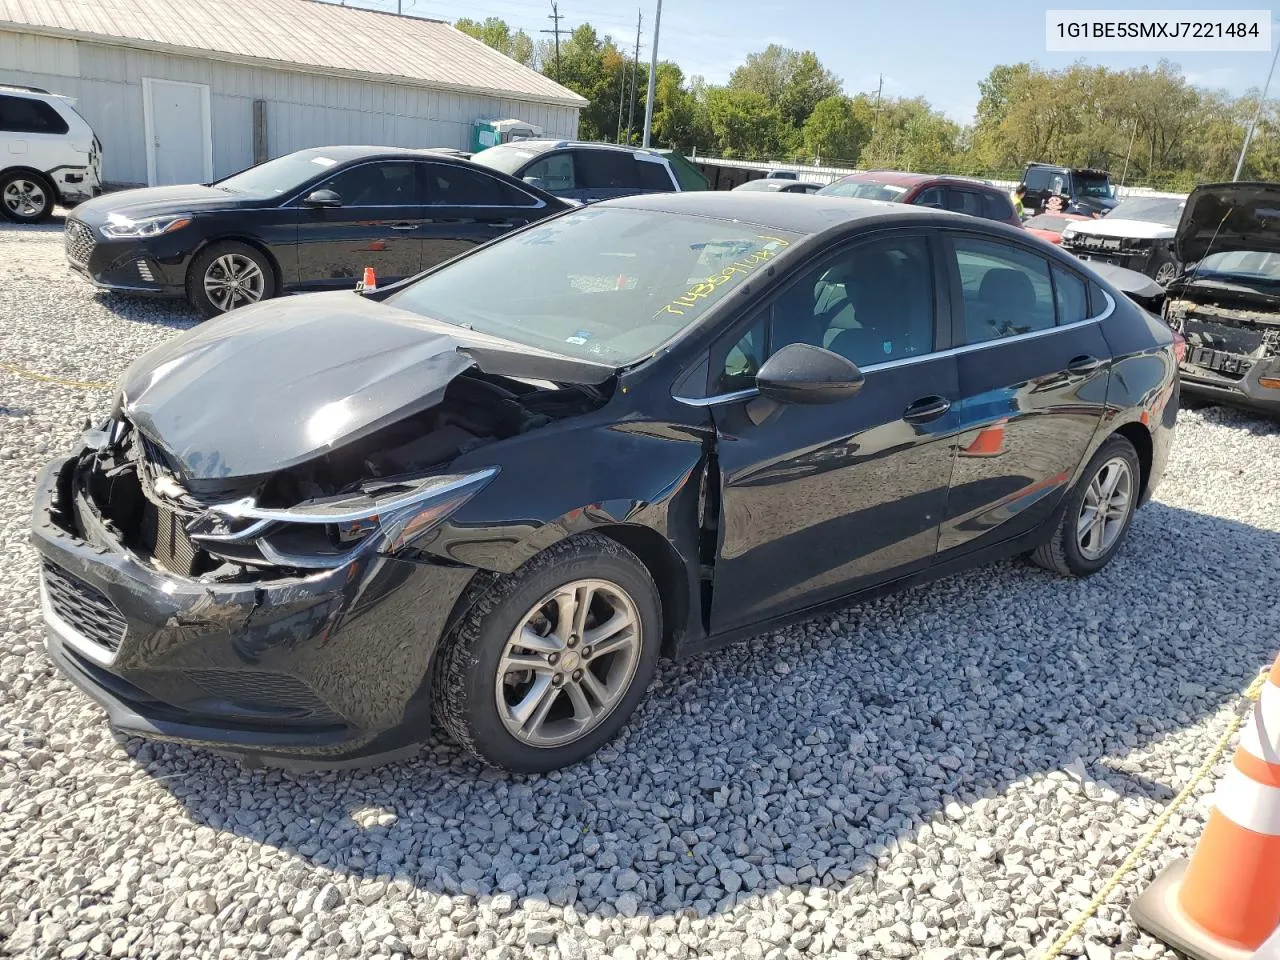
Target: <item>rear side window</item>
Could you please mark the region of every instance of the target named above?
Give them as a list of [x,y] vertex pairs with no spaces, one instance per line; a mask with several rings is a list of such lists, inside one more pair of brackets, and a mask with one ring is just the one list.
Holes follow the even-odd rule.
[[69,131],[69,125],[52,106],[42,101],[19,97],[0,95],[0,131],[11,132],[62,135]]
[[1005,221],[1014,217],[1012,205],[1006,197],[998,193],[985,193],[981,195],[982,201],[983,217],[990,220]]
[[638,176],[639,186],[647,190],[666,192],[671,192],[673,187],[672,181],[665,164],[651,161],[636,160],[635,167]]
[[485,206],[532,206],[536,204],[535,198],[491,176],[461,166],[429,165],[427,178],[426,203],[430,205]]
[[1033,253],[1005,243],[968,237],[958,237],[953,241],[956,261],[963,289],[963,304],[966,342],[970,344],[982,343],[1010,336],[1051,329],[1055,326],[1056,307],[1048,260]]
[[1058,321],[1059,325],[1085,320],[1089,315],[1085,282],[1075,274],[1063,269],[1055,264],[1052,268]]
[[982,207],[979,195],[970,191],[948,188],[945,193],[947,208],[952,211],[973,216],[982,216]]
[[579,186],[589,188],[635,188],[640,185],[637,169],[637,162],[632,154],[623,151],[603,150],[576,150],[576,161]]

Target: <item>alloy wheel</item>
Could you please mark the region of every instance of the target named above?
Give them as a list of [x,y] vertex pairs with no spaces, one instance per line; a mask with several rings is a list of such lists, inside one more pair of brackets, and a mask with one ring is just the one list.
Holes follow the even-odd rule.
[[44,211],[47,199],[44,189],[33,180],[18,178],[9,182],[3,192],[3,201],[6,209],[16,216],[28,219],[39,215]]
[[495,689],[497,710],[508,733],[524,744],[540,748],[559,747],[580,739],[606,719],[626,695],[638,667],[642,646],[642,623],[634,600],[617,584],[601,579],[581,579],[564,585],[539,601],[521,620],[508,639],[498,666]]
[[1166,262],[1159,267],[1153,279],[1162,286],[1166,285],[1173,279],[1177,272],[1176,264],[1172,262]]
[[218,310],[224,312],[261,300],[265,290],[266,281],[263,271],[255,261],[249,257],[238,253],[227,253],[216,258],[205,271],[204,288],[209,299]]
[[1120,536],[1133,508],[1133,475],[1129,462],[1121,457],[1113,457],[1102,464],[1087,487],[1077,521],[1077,544],[1082,556],[1091,561],[1100,559],[1112,549]]

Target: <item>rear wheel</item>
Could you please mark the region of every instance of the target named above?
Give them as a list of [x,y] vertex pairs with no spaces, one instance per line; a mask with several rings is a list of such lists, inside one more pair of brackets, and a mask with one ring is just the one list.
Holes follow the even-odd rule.
[[259,250],[247,244],[231,241],[225,241],[209,245],[194,258],[188,272],[187,285],[188,299],[203,317],[207,318],[272,297],[276,293],[274,272],[266,256]]
[[1133,445],[1124,437],[1117,435],[1108,439],[1090,461],[1079,482],[1069,495],[1061,520],[1051,539],[1033,552],[1030,557],[1036,564],[1064,575],[1083,577],[1101,570],[1115,556],[1128,533],[1140,490],[1141,467]]
[[661,623],[658,592],[645,567],[634,555],[609,538],[589,533],[557,544],[527,562],[518,572],[479,587],[473,605],[444,642],[435,672],[433,701],[437,722],[477,760],[515,772],[545,772],[579,762],[616,736],[641,699],[656,669]]
[[1155,266],[1151,277],[1162,286],[1166,286],[1178,275],[1179,267],[1175,259],[1170,254],[1164,254]]
[[56,200],[56,193],[52,186],[45,178],[26,171],[11,171],[0,175],[0,210],[7,218],[20,223],[36,223],[45,220],[52,214]]

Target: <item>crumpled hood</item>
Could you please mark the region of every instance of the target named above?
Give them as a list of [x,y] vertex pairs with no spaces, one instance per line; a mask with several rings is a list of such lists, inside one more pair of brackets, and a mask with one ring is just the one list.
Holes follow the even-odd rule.
[[1175,256],[1184,263],[1199,261],[1210,253],[1239,252],[1280,253],[1280,184],[1259,182],[1235,182],[1198,185],[1188,197],[1174,240]]
[[1068,238],[1072,235],[1080,235],[1127,239],[1168,239],[1174,237],[1175,231],[1173,227],[1151,221],[1107,216],[1096,220],[1075,221],[1069,224],[1064,231]]
[[451,380],[474,365],[494,374],[564,381],[601,382],[613,374],[613,368],[585,364],[449,326],[344,291],[286,298],[243,308],[207,322],[144,355],[126,370],[120,381],[122,410],[143,434],[170,454],[186,479],[196,482],[260,476],[298,465],[437,404]]

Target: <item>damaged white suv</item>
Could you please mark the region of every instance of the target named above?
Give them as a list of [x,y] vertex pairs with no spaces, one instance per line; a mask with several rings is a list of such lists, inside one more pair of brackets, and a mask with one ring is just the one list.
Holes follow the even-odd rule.
[[91,127],[75,109],[73,99],[36,88],[0,85],[0,213],[18,223],[36,223],[48,218],[57,204],[71,206],[101,193],[101,144]]

